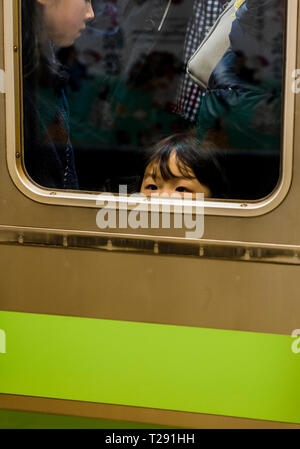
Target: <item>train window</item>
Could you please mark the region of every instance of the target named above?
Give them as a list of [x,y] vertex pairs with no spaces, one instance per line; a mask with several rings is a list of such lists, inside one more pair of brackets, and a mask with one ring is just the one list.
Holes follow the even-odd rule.
[[[259,200],[271,194],[280,180],[282,147],[282,130],[286,1],[239,0],[229,2],[222,0],[79,0],[51,2],[22,0],[22,51],[24,167],[33,182],[47,189],[89,192],[119,192],[119,185],[126,186],[128,193],[141,192],[147,195],[163,192],[202,192],[207,199],[244,200]],[[198,64],[198,79],[186,70],[190,58]]]

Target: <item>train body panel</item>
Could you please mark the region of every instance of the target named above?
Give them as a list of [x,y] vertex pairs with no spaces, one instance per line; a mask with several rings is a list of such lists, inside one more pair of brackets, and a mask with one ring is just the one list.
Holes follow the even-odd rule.
[[[127,207],[127,226],[100,230],[96,220],[101,206],[96,192],[71,192],[58,189],[46,189],[29,180],[23,166],[22,92],[20,12],[22,1],[0,0],[0,68],[3,79],[0,99],[0,214],[0,328],[5,334],[5,347],[0,356],[0,409],[59,414],[108,420],[196,428],[284,428],[300,426],[299,406],[300,394],[298,378],[300,363],[296,340],[300,326],[299,279],[300,251],[300,153],[300,98],[294,88],[297,77],[295,70],[299,65],[299,37],[300,9],[298,0],[288,0],[285,66],[285,106],[282,118],[281,178],[274,192],[259,200],[209,200],[205,202],[204,231],[202,237],[186,238],[186,228],[178,229],[172,221],[169,227],[133,228],[128,225],[132,207]],[[14,371],[18,360],[26,360],[18,352],[38,338],[39,331],[41,338],[31,356],[33,368],[24,367],[25,378]],[[91,347],[91,354],[77,354],[69,339],[77,322],[79,330],[75,340],[83,352]],[[59,328],[52,347],[45,352],[49,336]],[[80,363],[96,370],[92,373],[81,372]],[[95,399],[86,387],[95,381]],[[48,370],[45,374],[38,365],[43,358]],[[97,376],[103,373],[103,387],[96,385]],[[75,376],[68,389],[67,377],[73,370]],[[55,371],[56,356],[60,360],[62,371]],[[151,219],[144,202],[143,216]],[[62,349],[69,352],[64,366]],[[51,385],[51,372],[59,377]],[[68,337],[62,337],[64,324]],[[22,332],[28,336],[21,341]]]

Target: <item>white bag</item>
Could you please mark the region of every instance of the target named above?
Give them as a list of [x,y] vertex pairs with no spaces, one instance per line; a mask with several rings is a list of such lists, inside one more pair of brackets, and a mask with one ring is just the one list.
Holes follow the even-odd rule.
[[208,81],[213,71],[223,56],[230,45],[229,35],[231,30],[233,20],[235,19],[236,7],[235,9],[236,0],[232,0],[221,14],[201,44],[188,62],[187,67],[187,72],[192,79],[204,89],[207,87]]

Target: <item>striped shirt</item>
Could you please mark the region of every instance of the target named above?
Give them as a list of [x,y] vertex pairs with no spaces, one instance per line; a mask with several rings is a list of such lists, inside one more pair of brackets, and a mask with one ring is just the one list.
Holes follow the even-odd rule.
[[[184,59],[185,66],[190,58],[195,52],[223,10],[226,0],[194,0],[193,13],[191,18],[188,24],[185,42]],[[181,83],[175,112],[181,115],[192,122],[196,122],[201,99],[204,93],[198,85],[190,79],[189,75],[185,72]]]

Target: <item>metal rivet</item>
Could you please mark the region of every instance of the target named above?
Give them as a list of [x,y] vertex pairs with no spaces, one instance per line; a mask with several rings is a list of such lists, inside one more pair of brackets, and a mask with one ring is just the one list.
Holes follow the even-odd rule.
[[17,159],[21,157],[21,155],[18,151],[16,154],[16,157]]
[[200,247],[199,250],[199,256],[202,257],[204,256],[205,252],[204,248],[202,247]]
[[67,236],[64,236],[63,239],[63,247],[66,247],[64,248],[68,247],[68,240]]
[[13,47],[14,52],[17,52],[18,51],[18,47],[16,46]]
[[19,235],[17,239],[17,240],[19,244],[23,244],[24,242],[24,236],[23,235]]

